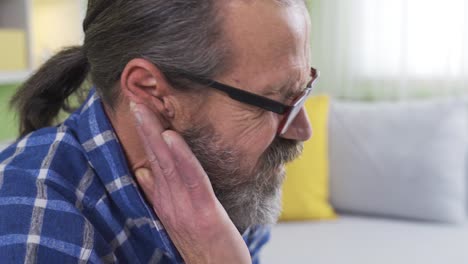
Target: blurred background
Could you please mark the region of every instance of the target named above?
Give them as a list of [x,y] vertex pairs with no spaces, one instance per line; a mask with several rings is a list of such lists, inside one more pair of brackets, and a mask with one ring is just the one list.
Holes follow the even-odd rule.
[[0,131],[0,142],[10,141],[17,135],[17,128],[14,115],[8,108],[8,102],[18,85],[23,81],[36,69],[56,52],[62,48],[68,46],[80,44],[83,39],[81,23],[85,16],[87,1],[83,0],[0,0],[0,124],[2,124]]
[[345,98],[363,100],[386,99],[400,99],[464,93],[466,89],[465,85],[468,78],[468,2],[464,0],[349,0],[309,0],[313,27],[312,47],[314,54],[313,61],[323,73],[320,89],[325,92]]

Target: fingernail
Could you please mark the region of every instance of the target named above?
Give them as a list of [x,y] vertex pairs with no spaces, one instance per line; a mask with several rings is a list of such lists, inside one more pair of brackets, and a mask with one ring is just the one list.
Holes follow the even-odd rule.
[[136,119],[139,125],[140,125],[144,122],[142,122],[142,118],[140,112],[139,112],[135,110],[134,113]]
[[135,175],[137,179],[140,184],[148,184],[149,182],[149,175],[145,169],[138,169],[135,173]]
[[170,136],[169,136],[165,133],[162,134],[163,139],[169,147],[172,147],[172,142]]
[[130,109],[133,113],[139,125],[143,124],[142,123],[142,120],[141,113],[137,110],[136,105],[133,101],[130,101],[130,105],[129,103]]

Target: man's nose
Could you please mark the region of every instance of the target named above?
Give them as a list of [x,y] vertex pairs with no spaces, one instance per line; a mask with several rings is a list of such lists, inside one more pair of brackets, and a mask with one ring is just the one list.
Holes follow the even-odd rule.
[[312,128],[304,106],[302,108],[297,115],[287,130],[283,135],[281,135],[282,138],[295,140],[302,141],[306,141],[311,138],[312,134]]

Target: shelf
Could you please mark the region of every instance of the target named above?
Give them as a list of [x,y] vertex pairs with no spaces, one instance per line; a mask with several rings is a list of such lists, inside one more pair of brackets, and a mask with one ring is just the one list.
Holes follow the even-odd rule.
[[0,71],[0,85],[5,84],[11,84],[20,83],[24,81],[30,76],[31,72],[26,70],[24,71],[16,71],[6,72]]

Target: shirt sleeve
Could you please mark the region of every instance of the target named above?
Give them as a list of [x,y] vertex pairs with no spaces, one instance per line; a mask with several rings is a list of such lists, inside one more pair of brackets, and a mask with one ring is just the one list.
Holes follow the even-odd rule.
[[[10,263],[99,263],[112,262],[107,260],[113,258],[110,247],[92,225],[73,204],[64,199],[60,193],[50,188],[41,196],[42,186],[32,184],[33,177],[24,172],[10,172],[0,188],[0,259]],[[29,190],[30,185],[36,187]]]

